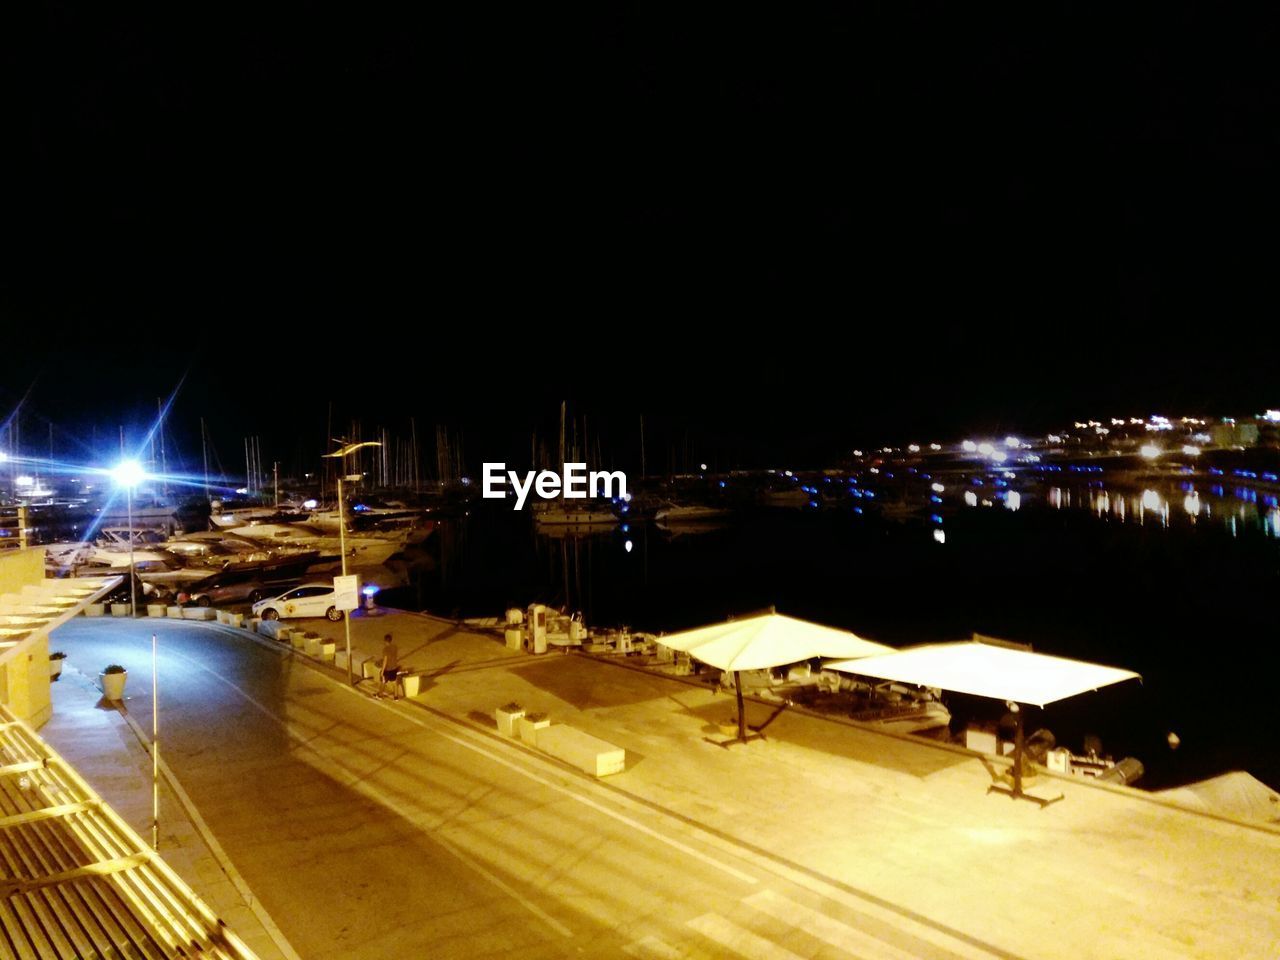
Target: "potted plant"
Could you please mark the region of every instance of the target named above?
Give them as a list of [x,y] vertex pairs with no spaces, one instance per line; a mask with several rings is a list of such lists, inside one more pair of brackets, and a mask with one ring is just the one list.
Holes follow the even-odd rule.
[[127,675],[127,671],[122,665],[112,664],[107,666],[100,675],[100,681],[103,693],[104,699],[111,701],[122,700]]
[[57,681],[61,674],[63,667],[63,661],[67,656],[65,652],[59,651],[54,651],[49,654],[51,677],[51,681]]

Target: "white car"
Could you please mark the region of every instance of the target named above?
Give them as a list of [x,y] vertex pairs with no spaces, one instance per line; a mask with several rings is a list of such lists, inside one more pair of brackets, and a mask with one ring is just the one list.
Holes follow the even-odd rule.
[[343,612],[335,607],[336,595],[332,583],[309,583],[291,589],[276,597],[260,601],[252,605],[252,616],[267,620],[324,616],[333,621],[341,621]]

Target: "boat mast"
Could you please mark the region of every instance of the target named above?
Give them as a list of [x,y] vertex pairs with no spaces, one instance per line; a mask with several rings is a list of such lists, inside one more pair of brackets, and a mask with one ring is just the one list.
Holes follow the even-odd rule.
[[202,440],[202,452],[204,471],[204,488],[206,499],[209,495],[208,451],[205,422],[202,416],[200,420]]

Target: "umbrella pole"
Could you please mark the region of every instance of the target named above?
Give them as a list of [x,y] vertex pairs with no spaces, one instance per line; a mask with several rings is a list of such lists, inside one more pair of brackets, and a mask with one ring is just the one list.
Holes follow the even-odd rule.
[[1016,719],[1015,728],[1015,736],[1013,770],[1013,796],[1017,798],[1023,795],[1022,786],[1024,746],[1024,713],[1019,704],[1013,704]]
[[734,682],[736,695],[738,718],[738,737],[739,741],[746,741],[744,704],[740,676],[740,671],[734,670]]

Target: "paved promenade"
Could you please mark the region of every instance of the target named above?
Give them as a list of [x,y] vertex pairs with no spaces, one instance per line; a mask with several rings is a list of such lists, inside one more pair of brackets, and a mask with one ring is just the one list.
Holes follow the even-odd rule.
[[[424,677],[422,693],[411,701],[385,705],[390,739],[397,715],[420,716],[490,740],[492,750],[521,758],[533,749],[498,738],[492,710],[512,700],[626,749],[626,770],[597,784],[553,762],[557,779],[592,791],[593,802],[622,811],[645,810],[680,837],[692,837],[730,862],[749,861],[835,902],[867,923],[910,932],[911,956],[1023,957],[1268,958],[1280,957],[1280,833],[1182,810],[1136,791],[1043,777],[1033,790],[1066,798],[1046,808],[987,792],[992,773],[981,759],[943,746],[749,701],[749,721],[767,724],[767,739],[723,749],[703,739],[720,737],[716,723],[733,715],[733,699],[709,686],[638,669],[633,660],[555,653],[537,657],[507,650],[498,636],[432,617],[388,611],[352,618],[354,649],[375,657],[385,631],[394,633],[404,664]],[[71,730],[90,729],[99,743],[84,750],[86,776],[149,837],[149,767],[144,756],[134,756],[134,773],[115,773],[92,760],[115,738],[128,745],[117,714],[101,712],[92,726],[62,707],[45,734],[63,752]],[[217,645],[276,644],[226,627],[191,624]],[[195,878],[175,862],[200,893],[221,882],[188,837]],[[702,955],[684,946],[640,939],[627,952],[635,956]],[[270,941],[246,916],[227,918],[254,945]],[[710,937],[724,918],[689,920],[690,937]],[[308,620],[306,628],[342,640],[342,625]],[[225,915],[237,907],[225,888],[208,898]],[[562,850],[528,850],[529,860],[553,863]],[[313,669],[339,683],[346,672],[315,665]],[[824,957],[831,954],[792,946],[789,955]],[[312,668],[296,653],[280,653],[298,669]],[[821,927],[817,915],[796,926]],[[182,833],[176,813],[167,829]]]

